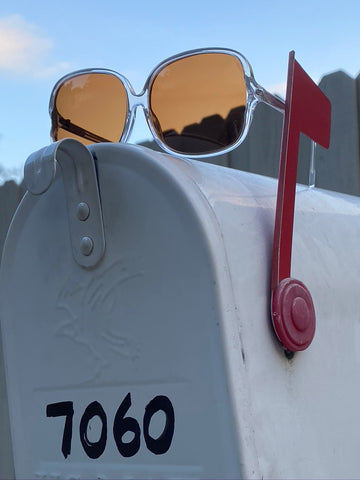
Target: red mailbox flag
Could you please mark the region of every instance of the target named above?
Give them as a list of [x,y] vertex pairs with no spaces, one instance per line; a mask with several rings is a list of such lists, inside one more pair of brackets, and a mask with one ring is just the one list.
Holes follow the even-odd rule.
[[303,133],[324,147],[328,149],[330,139],[331,105],[328,99],[302,68],[295,59],[294,51],[289,53],[289,61],[286,98],[279,173],[278,189],[274,233],[271,284],[272,294],[272,314],[274,327],[277,334],[284,347],[291,351],[303,350],[308,347],[312,340],[315,332],[315,313],[310,294],[303,283],[290,278],[294,212],[298,154],[300,133]]

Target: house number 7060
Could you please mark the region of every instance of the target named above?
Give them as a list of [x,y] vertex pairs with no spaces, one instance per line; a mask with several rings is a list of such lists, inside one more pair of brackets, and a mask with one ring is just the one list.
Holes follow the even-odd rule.
[[[146,446],[152,453],[158,455],[166,453],[170,448],[174,432],[175,422],[175,418],[173,406],[168,397],[160,395],[153,398],[145,408],[142,425],[143,429],[142,431]],[[81,418],[79,430],[80,440],[83,448],[88,457],[95,459],[100,457],[103,453],[105,449],[107,441],[107,416],[100,402],[94,401],[87,406]],[[114,418],[113,427],[113,436],[119,453],[124,457],[130,457],[135,455],[140,449],[141,437],[141,429],[138,421],[134,418],[126,415],[131,405],[131,394],[128,393],[118,408]],[[61,451],[66,459],[71,452],[73,426],[73,420],[74,410],[72,401],[65,401],[46,405],[46,417],[54,417],[65,416],[65,422],[64,426]],[[166,421],[162,432],[157,438],[153,438],[149,433],[149,429],[152,417],[157,411],[162,411],[165,415]],[[101,422],[101,433],[99,439],[93,442],[89,440],[87,432],[89,423],[92,418],[98,416]],[[133,437],[129,442],[122,439],[127,432],[133,433]]]

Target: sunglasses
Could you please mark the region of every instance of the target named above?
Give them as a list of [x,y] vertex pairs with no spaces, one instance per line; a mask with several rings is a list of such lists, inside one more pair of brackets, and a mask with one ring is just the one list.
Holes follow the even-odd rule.
[[49,109],[52,124],[51,135],[54,142],[66,137],[75,138],[85,145],[100,142],[126,142],[131,133],[136,115],[137,107],[142,107],[150,130],[156,142],[165,152],[182,157],[203,158],[228,152],[240,145],[245,138],[249,129],[255,107],[259,102],[263,102],[282,112],[286,106],[283,101],[266,90],[256,82],[251,66],[244,56],[233,50],[217,48],[191,50],[169,58],[158,65],[149,75],[141,93],[136,94],[128,80],[122,75],[114,71],[105,69],[85,69],[68,74],[57,82],[51,94]]

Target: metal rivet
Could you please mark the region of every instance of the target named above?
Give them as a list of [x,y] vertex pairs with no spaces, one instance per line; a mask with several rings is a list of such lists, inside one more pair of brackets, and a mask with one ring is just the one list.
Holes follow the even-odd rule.
[[88,256],[92,253],[94,245],[93,242],[93,240],[89,237],[86,236],[82,238],[80,242],[80,251],[84,256]]
[[80,221],[84,221],[88,218],[90,213],[90,209],[87,203],[83,202],[80,202],[77,207],[77,216]]

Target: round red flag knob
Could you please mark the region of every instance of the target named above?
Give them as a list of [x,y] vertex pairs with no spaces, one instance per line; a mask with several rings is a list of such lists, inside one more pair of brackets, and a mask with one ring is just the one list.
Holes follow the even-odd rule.
[[314,337],[316,324],[316,319],[314,307],[310,293],[303,283],[295,279],[288,278],[281,281],[273,293],[272,306],[272,319],[274,328],[277,335],[284,348],[292,352],[304,350],[310,345]]

